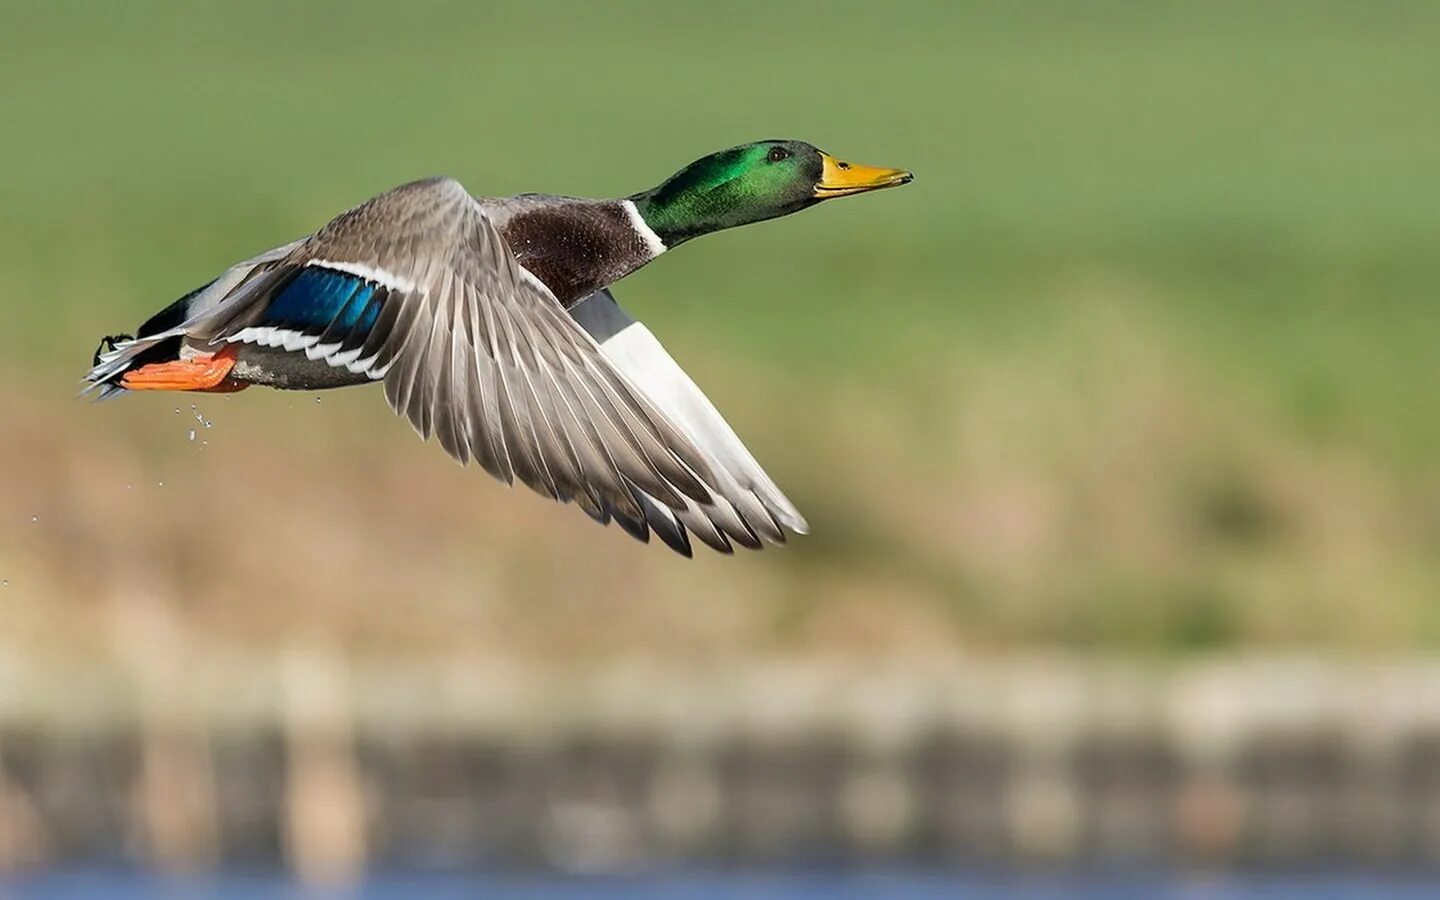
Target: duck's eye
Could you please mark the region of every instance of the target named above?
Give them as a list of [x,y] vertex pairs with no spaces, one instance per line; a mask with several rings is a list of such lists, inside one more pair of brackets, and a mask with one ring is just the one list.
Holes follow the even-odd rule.
[[790,151],[786,148],[781,146],[774,146],[769,151],[767,157],[769,162],[776,163],[788,159],[791,155]]

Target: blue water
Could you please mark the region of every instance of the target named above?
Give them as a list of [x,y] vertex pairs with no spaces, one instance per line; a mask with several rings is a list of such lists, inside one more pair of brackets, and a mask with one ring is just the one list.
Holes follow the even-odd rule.
[[1130,877],[968,876],[909,872],[839,873],[714,873],[581,879],[549,876],[500,876],[374,875],[358,886],[342,890],[307,890],[280,876],[236,874],[189,881],[162,880],[139,872],[77,871],[0,881],[0,897],[4,900],[201,900],[386,900],[488,898],[607,900],[874,900],[1207,900],[1347,900],[1440,898],[1440,878],[1393,878],[1380,875],[1231,876],[1174,878],[1152,875]]

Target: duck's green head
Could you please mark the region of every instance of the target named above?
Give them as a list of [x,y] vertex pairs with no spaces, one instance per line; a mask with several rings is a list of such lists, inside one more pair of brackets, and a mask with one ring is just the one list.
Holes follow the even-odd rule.
[[791,214],[823,200],[909,183],[913,175],[903,170],[865,166],[841,161],[803,141],[767,140],[726,149],[693,162],[654,189],[630,197],[644,221],[668,248],[702,234]]

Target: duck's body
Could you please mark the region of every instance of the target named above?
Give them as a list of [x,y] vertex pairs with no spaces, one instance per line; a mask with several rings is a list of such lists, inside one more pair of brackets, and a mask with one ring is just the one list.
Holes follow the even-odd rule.
[[[665,248],[652,233],[647,233],[630,200],[597,200],[532,193],[502,198],[472,198],[476,207],[491,221],[525,272],[539,280],[567,309],[656,258]],[[369,383],[373,378],[279,346],[244,341],[236,349],[234,366],[227,377],[230,381],[286,389],[315,390]],[[452,179],[439,176],[402,185],[383,194],[345,215],[360,214],[363,220],[352,225],[362,236],[378,222],[397,221],[432,207],[459,184]],[[214,282],[181,298],[141,326],[136,337],[145,338],[173,328],[204,313],[227,296],[224,290],[210,290]],[[175,343],[179,360],[212,356],[215,350],[208,340],[187,335]],[[310,244],[327,245],[310,236],[235,267],[267,266],[275,255]],[[346,248],[350,255],[365,256],[364,248]],[[311,256],[320,248],[310,246]]]
[[[749,454],[712,405],[646,330],[616,305],[607,287],[691,236],[786,213],[835,192],[847,193],[909,181],[908,173],[850,167],[797,142],[765,142],[706,157],[654,190],[623,199],[591,200],[530,193],[508,198],[474,198],[453,178],[433,178],[402,185],[342,214],[314,234],[242,262],[153,316],[133,337],[107,338],[87,379],[104,397],[128,390],[236,391],[251,385],[313,390],[384,381],[387,399],[426,439],[433,433],[462,464],[473,458],[502,481],[518,478],[542,494],[578,504],[600,522],[613,518],[642,541],[654,530],[670,547],[689,555],[688,530],[719,550],[784,541],[784,528],[804,533],[805,521]],[[816,172],[802,199],[789,186],[758,208],[743,209],[786,162],[809,149]]]

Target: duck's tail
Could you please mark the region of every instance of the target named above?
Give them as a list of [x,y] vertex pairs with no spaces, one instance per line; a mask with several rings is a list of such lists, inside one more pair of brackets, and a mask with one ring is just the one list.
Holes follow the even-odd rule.
[[104,336],[95,352],[90,372],[85,377],[86,386],[82,390],[82,394],[95,393],[95,400],[105,400],[122,393],[124,389],[117,383],[123,375],[124,368],[118,368],[111,374],[107,370],[118,348],[134,343],[134,336],[125,334]]
[[[108,399],[128,390],[123,382],[127,373],[152,364],[178,362],[187,334],[224,303],[233,304],[253,300],[255,289],[267,282],[257,281],[249,289],[241,287],[251,275],[270,268],[309,238],[302,238],[232,266],[217,278],[187,293],[151,317],[137,329],[135,336],[125,334],[105,336],[96,351],[91,369],[84,378],[83,394],[94,394],[98,400]],[[217,371],[202,364],[196,365],[192,384],[179,372],[162,370],[163,379],[131,378],[132,389],[169,390],[209,390],[218,386],[205,384]]]
[[172,360],[178,357],[183,333],[178,329],[138,338],[127,334],[109,335],[102,338],[95,352],[90,370],[85,376],[81,395],[92,394],[96,400],[110,399],[127,391],[121,382],[127,372],[150,363]]
[[83,379],[86,385],[80,394],[94,394],[97,400],[109,399],[127,390],[122,381],[127,372],[149,364],[173,361],[179,359],[193,300],[214,281],[180,297],[140,325],[134,336],[127,334],[108,335],[102,339],[94,355],[91,369]]

